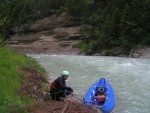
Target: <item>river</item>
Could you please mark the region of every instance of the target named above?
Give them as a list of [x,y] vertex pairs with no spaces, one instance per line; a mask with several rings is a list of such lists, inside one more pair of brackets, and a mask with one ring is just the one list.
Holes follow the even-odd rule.
[[90,86],[101,77],[102,77],[106,78],[115,91],[115,95],[116,101],[115,107],[112,113],[150,113],[150,59],[140,59],[128,58],[112,57],[90,56],[76,56],[56,55],[27,55],[29,56],[36,59],[46,70],[49,76],[50,81],[59,76],[63,70],[66,70],[70,72],[70,75],[68,80],[67,81],[67,85],[73,88],[74,89],[74,93],[80,96],[81,97],[83,97]]

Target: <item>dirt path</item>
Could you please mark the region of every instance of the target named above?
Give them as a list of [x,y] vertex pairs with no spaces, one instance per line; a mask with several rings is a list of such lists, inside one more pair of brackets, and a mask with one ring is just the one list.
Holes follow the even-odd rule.
[[78,102],[74,101],[72,101],[73,97],[72,99],[67,98],[67,99],[60,101],[53,101],[51,100],[43,102],[37,103],[31,106],[30,106],[28,111],[31,111],[28,113],[97,113],[97,111],[93,109],[84,108],[86,107],[82,104]]

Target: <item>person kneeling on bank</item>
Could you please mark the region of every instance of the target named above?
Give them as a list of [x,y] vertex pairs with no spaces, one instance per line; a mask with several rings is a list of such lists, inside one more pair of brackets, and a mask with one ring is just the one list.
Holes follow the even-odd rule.
[[68,95],[72,93],[73,93],[73,89],[71,87],[67,87],[66,85],[66,81],[64,80],[67,80],[69,75],[69,72],[67,71],[62,71],[61,76],[54,80],[50,85],[50,93],[52,100],[56,100],[59,101],[61,96],[63,98],[64,98]]

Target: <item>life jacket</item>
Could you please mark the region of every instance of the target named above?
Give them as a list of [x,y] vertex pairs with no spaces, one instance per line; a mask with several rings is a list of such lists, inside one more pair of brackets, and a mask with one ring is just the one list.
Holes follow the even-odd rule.
[[98,102],[104,102],[106,98],[107,97],[103,94],[101,95],[99,95],[96,97]]
[[105,92],[105,88],[103,87],[96,87],[96,91],[97,90],[95,95],[97,99],[98,102],[104,102],[106,98]]
[[60,90],[64,90],[66,87],[65,79],[63,77],[59,77],[53,81],[50,86],[51,89]]
[[59,78],[55,79],[50,85],[50,88],[53,89],[57,90],[56,85],[55,87],[56,80]]

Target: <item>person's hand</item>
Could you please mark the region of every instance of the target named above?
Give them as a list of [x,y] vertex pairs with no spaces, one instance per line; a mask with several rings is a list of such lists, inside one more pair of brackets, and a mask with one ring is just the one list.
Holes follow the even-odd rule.
[[73,96],[77,94],[71,93],[69,94]]

